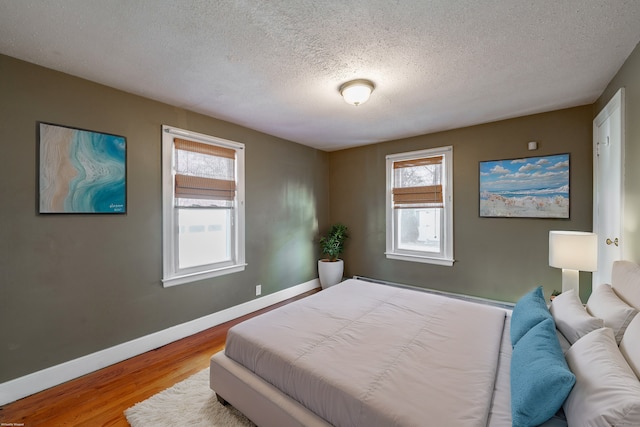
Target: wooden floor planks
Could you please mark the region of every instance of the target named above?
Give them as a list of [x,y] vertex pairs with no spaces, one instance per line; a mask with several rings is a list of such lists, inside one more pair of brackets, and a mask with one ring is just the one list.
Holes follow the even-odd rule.
[[223,349],[228,328],[246,319],[317,292],[313,290],[299,296],[175,342],[28,397],[0,407],[0,424],[29,427],[42,426],[129,426],[122,412],[130,407],[208,367],[210,356]]

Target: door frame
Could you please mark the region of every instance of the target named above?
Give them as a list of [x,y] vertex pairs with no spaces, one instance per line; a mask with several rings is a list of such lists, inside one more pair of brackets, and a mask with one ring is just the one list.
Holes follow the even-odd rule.
[[[624,230],[625,180],[625,90],[622,86],[598,114],[593,121],[593,228],[593,232],[598,234],[599,240],[608,238],[600,234],[598,212],[599,194],[598,141],[598,131],[601,125],[607,121],[613,113],[619,110],[620,114],[620,156],[619,160],[620,166],[620,188],[621,192],[620,196],[619,217],[620,230],[619,237],[619,253],[623,260],[625,255],[624,248],[624,240],[623,236]],[[594,273],[592,276],[592,287],[598,286],[602,280],[599,274]]]

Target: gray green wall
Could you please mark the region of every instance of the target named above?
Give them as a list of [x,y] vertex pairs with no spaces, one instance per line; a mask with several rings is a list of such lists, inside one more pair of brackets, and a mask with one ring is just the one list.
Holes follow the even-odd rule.
[[640,221],[639,217],[640,207],[640,152],[640,45],[639,43],[598,100],[594,105],[593,116],[598,114],[621,87],[625,88],[625,111],[624,190],[624,205],[623,234],[622,238],[623,246],[623,258],[629,260],[640,263]]
[[[0,55],[0,192],[2,199],[0,226],[0,383],[255,299],[255,285],[261,283],[265,295],[317,278],[317,246],[314,242],[318,227],[326,229],[328,216],[327,153],[194,113]],[[170,125],[244,143],[246,147],[246,255],[248,266],[244,272],[165,289],[161,283],[162,266],[161,205],[161,124]],[[37,214],[36,121],[44,121],[126,136],[128,163],[127,191],[128,206],[126,215],[41,215]]]
[[[317,278],[315,233],[327,229],[329,223],[343,221],[352,231],[345,253],[346,275],[359,275],[513,302],[532,287],[542,283],[547,294],[561,285],[560,271],[548,266],[548,231],[552,229],[590,230],[592,222],[592,120],[620,86],[626,86],[626,200],[625,242],[626,258],[640,262],[640,231],[633,212],[640,210],[640,171],[636,166],[640,155],[640,101],[640,52],[638,46],[595,105],[536,115],[330,153],[326,153],[178,108],[126,93],[0,55],[0,160],[0,193],[3,205],[0,211],[0,383],[254,299],[255,285],[262,282],[264,295]],[[162,288],[160,132],[162,123],[241,142],[247,147],[247,269],[242,273],[166,289]],[[36,124],[38,120],[124,135],[128,144],[128,212],[126,216],[37,215]],[[446,145],[454,145],[455,266],[445,267],[385,259],[384,155]],[[571,216],[570,220],[492,219],[478,217],[478,161],[567,152],[571,153]],[[590,274],[581,272],[582,299],[590,292]],[[538,151],[528,152],[525,144],[533,139],[539,143]]]
[[[350,149],[330,153],[330,222],[344,222],[351,231],[344,255],[346,275],[359,275],[418,286],[506,301],[515,301],[534,286],[543,285],[546,295],[561,287],[561,270],[548,267],[548,232],[553,229],[590,231],[592,226],[592,106],[564,110]],[[385,156],[389,154],[450,145],[454,148],[454,267],[449,267],[385,259]],[[546,155],[570,152],[571,203],[569,220],[554,219],[479,218],[479,161]],[[591,273],[581,273],[581,293],[584,299],[590,291]],[[528,141],[538,141],[539,150],[527,151]]]

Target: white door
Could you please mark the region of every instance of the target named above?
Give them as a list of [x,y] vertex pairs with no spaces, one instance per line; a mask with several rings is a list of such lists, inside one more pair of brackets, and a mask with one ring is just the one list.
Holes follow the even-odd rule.
[[604,283],[611,283],[611,269],[613,261],[622,259],[624,242],[622,237],[623,189],[624,109],[624,88],[621,88],[594,120],[593,125],[594,159],[594,195],[593,230],[598,236],[598,270],[592,275],[592,286],[597,286]]

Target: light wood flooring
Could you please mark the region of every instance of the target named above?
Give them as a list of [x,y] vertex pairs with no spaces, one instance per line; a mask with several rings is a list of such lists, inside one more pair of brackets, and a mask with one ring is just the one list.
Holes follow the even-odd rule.
[[210,357],[224,348],[227,331],[232,326],[247,319],[318,291],[313,290],[301,295],[232,321],[223,324],[76,379],[9,404],[0,407],[0,425],[5,426],[9,425],[29,427],[42,426],[130,426],[122,413],[128,408],[208,367]]

